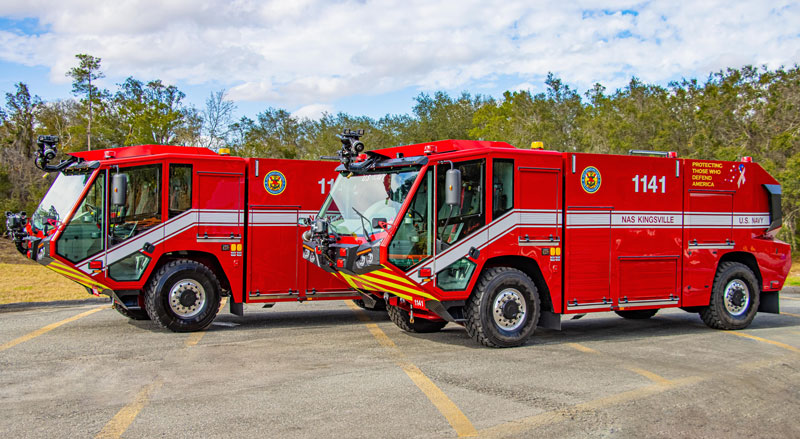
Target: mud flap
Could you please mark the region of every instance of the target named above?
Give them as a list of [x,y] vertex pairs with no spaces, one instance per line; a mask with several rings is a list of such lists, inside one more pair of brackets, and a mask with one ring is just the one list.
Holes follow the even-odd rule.
[[243,303],[236,303],[232,300],[230,300],[230,313],[238,316],[243,316]]
[[538,326],[546,329],[561,330],[561,315],[548,311],[541,311],[540,318],[539,316]]
[[760,295],[760,301],[758,311],[759,312],[778,314],[780,314],[779,307],[779,291],[766,292],[768,291],[762,291]]

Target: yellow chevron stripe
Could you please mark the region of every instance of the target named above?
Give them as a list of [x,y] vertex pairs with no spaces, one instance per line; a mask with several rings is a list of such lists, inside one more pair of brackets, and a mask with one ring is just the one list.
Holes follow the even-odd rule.
[[86,274],[72,267],[70,267],[59,261],[55,260],[54,260],[49,264],[56,266],[61,269],[67,271],[75,273],[74,274],[80,275],[84,275]]
[[80,280],[79,280],[71,274],[60,270],[56,268],[48,266],[46,267],[50,269],[68,278],[68,279],[80,284],[86,287],[91,289],[92,285],[86,283]]
[[394,290],[388,288],[373,284],[363,279],[362,276],[355,277],[342,274],[342,276],[350,277],[354,281],[364,285],[369,288],[362,288],[375,291],[384,291],[389,292],[402,298],[406,300],[412,300],[412,297]]
[[361,275],[360,277],[366,278],[370,281],[382,286],[389,288],[396,289],[401,291],[405,291],[409,293],[427,298],[434,300],[438,300],[432,296],[418,289],[409,288],[405,286],[386,281],[382,279],[377,279],[372,277],[368,275]]
[[78,283],[88,283],[92,285],[96,286],[102,289],[112,289],[107,286],[97,281],[83,273],[65,266],[62,264],[54,261],[47,267],[49,268],[71,278],[76,277],[84,281]]
[[411,281],[407,279],[387,271],[379,270],[369,273],[371,274],[378,275],[397,281],[407,284],[413,287],[415,284]]

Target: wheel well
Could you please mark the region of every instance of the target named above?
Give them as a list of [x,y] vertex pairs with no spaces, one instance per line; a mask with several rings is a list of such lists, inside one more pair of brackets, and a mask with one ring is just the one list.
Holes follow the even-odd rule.
[[725,254],[720,258],[718,266],[724,262],[739,262],[749,267],[757,278],[759,291],[763,285],[763,281],[758,264],[755,258],[751,253],[743,252],[731,252]]
[[489,259],[483,267],[483,271],[489,268],[501,266],[515,268],[527,274],[533,281],[540,293],[540,298],[543,311],[553,311],[553,306],[550,292],[548,286],[544,280],[540,269],[536,261],[530,258],[519,256],[502,256]]
[[231,289],[230,282],[215,255],[209,253],[198,251],[179,251],[166,253],[160,257],[150,276],[154,276],[161,267],[171,261],[182,259],[194,260],[205,265],[214,273],[218,280],[222,289],[222,296],[228,295]]

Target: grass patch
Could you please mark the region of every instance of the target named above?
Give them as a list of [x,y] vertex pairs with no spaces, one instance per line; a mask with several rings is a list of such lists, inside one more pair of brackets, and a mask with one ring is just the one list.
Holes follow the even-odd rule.
[[23,302],[38,302],[62,300],[81,300],[93,297],[80,285],[38,264],[23,263],[19,264],[0,263],[0,304]]

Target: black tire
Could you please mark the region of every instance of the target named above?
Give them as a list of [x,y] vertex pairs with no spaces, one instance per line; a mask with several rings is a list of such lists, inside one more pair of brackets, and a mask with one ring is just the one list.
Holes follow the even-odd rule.
[[353,299],[352,301],[359,307],[365,310],[374,311],[382,311],[386,310],[386,305],[384,300],[376,298],[376,301],[374,307],[370,308],[366,306],[364,299]]
[[[743,329],[750,325],[758,310],[760,297],[760,289],[755,276],[751,269],[745,265],[737,262],[725,262],[719,265],[714,281],[708,307],[703,307],[699,314],[704,323],[712,328],[727,330]],[[728,300],[726,305],[726,290]]]
[[141,309],[135,310],[128,309],[116,302],[112,303],[112,308],[116,310],[120,314],[130,319],[135,320],[151,320],[145,309]]
[[[533,333],[537,325],[540,314],[540,300],[537,288],[532,280],[524,273],[516,269],[505,267],[496,267],[486,270],[480,277],[466,305],[466,321],[465,325],[468,335],[480,343],[489,347],[512,347],[524,344]],[[495,301],[504,299],[497,297],[503,293],[507,298],[509,294],[516,300],[506,300],[503,305],[503,309],[495,308]],[[505,319],[510,323],[506,327],[502,327],[497,319]],[[524,300],[525,312],[520,316],[521,300]],[[515,323],[512,319],[521,318]],[[511,306],[512,301],[516,304]],[[508,309],[504,307],[510,305]],[[495,311],[498,315],[496,319]]]
[[[177,332],[190,332],[202,330],[209,326],[216,316],[220,308],[220,284],[214,273],[206,266],[196,261],[184,259],[180,259],[168,263],[159,269],[148,284],[145,290],[145,302],[147,313],[154,322],[164,328]],[[176,297],[169,297],[174,288],[177,288]]]
[[395,323],[399,328],[407,332],[416,333],[431,333],[440,331],[448,323],[445,321],[437,321],[420,318],[415,318],[412,324],[410,320],[410,315],[408,312],[397,306],[387,305],[386,307],[391,321]]
[[658,309],[648,309],[644,310],[621,310],[615,311],[616,314],[626,319],[639,320],[649,319],[655,315],[658,311]]

